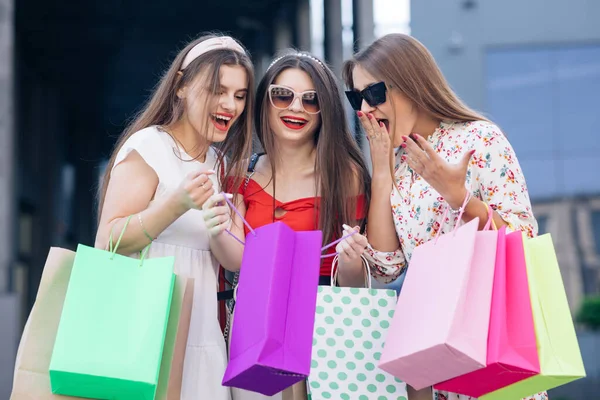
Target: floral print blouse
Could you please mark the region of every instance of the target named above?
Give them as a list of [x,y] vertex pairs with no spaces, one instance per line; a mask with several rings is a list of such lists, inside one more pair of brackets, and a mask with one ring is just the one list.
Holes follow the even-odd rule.
[[[443,122],[427,140],[440,156],[450,163],[458,163],[466,152],[475,149],[466,177],[466,186],[471,192],[473,196],[483,201],[500,214],[512,230],[524,230],[530,238],[537,234],[537,223],[534,217],[524,177],[513,149],[508,140],[497,126],[487,121],[473,122]],[[450,232],[458,222],[458,214],[447,213],[446,219],[442,221],[445,209],[449,207],[442,197],[426,181],[410,168],[406,162],[400,162],[405,149],[399,148],[396,154],[395,177],[395,186],[391,194],[391,204],[396,232],[400,243],[400,248],[393,252],[381,252],[369,246],[365,254],[371,266],[371,273],[379,281],[386,283],[392,282],[402,274],[409,265],[414,248],[435,237],[440,228],[442,234]],[[449,393],[434,391],[434,400],[468,400],[472,398]],[[547,393],[540,393],[527,398],[529,400],[547,400]]]
[[[474,196],[485,202],[500,214],[512,230],[521,229],[531,237],[537,235],[537,223],[534,218],[524,177],[512,147],[500,129],[492,123],[484,121],[461,123],[443,122],[427,140],[438,154],[449,163],[458,163],[466,152],[475,149],[466,177],[466,186]],[[449,206],[437,192],[405,162],[400,161],[405,152],[400,147],[396,154],[395,177],[395,186],[391,194],[391,204],[396,231],[400,242],[400,248],[393,252],[381,252],[369,246],[365,255],[372,267],[372,275],[381,282],[388,283],[398,278],[409,264],[411,256],[415,247],[435,237],[440,228],[443,233],[450,232],[458,221],[458,214],[447,213],[446,220],[442,221],[443,213]]]

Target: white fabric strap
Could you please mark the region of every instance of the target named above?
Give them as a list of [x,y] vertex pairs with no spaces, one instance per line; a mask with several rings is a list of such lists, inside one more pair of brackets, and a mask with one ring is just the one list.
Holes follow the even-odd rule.
[[201,42],[194,46],[187,54],[180,69],[183,70],[189,66],[189,64],[201,55],[208,52],[208,51],[220,49],[229,49],[245,54],[246,53],[242,46],[234,39],[228,36],[222,36],[218,37],[215,37]]

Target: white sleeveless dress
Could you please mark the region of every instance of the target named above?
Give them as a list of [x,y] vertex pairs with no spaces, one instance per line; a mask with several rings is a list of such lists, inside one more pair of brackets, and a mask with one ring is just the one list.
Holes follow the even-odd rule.
[[[195,279],[193,308],[184,366],[181,400],[231,400],[230,389],[221,385],[227,362],[226,347],[219,323],[216,293],[218,288],[218,263],[210,251],[208,233],[203,218],[201,210],[190,210],[168,227],[152,244],[147,256],[152,257],[175,256],[175,272],[179,275],[190,277]],[[178,187],[186,175],[194,171],[202,171],[216,168],[216,151],[211,147],[206,156],[205,162],[189,161],[191,157],[177,147],[173,139],[166,133],[155,127],[149,127],[133,134],[119,151],[115,165],[124,160],[132,150],[137,151],[149,166],[153,168],[160,180],[155,194],[155,199],[161,198]],[[216,191],[220,190],[216,176],[210,176]]]

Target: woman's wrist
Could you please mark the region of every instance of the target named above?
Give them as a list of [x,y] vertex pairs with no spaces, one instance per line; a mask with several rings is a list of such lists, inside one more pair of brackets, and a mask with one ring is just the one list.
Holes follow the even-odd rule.
[[465,202],[469,193],[465,186],[463,186],[454,190],[451,194],[447,196],[443,196],[446,201],[452,210],[456,210],[460,209],[464,203],[465,208],[466,206]]

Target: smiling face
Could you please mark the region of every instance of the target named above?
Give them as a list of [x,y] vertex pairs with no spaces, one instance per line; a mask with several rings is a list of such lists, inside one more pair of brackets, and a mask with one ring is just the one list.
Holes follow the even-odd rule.
[[[370,106],[366,101],[362,100],[361,111],[366,114],[372,114],[379,121],[384,123],[391,136],[394,147],[399,147],[402,143],[402,136],[407,136],[412,133],[419,117],[418,108],[403,94],[398,90],[388,86],[386,96],[386,101],[375,107]],[[374,77],[360,65],[356,64],[353,69],[352,74],[352,86],[354,90],[361,91],[373,84],[380,82],[381,80]]]
[[[318,112],[319,104],[314,85],[310,77],[305,71],[295,68],[289,68],[282,71],[275,79],[269,90],[270,101],[268,114],[269,124],[273,133],[278,140],[297,142],[305,142],[313,140],[321,120]],[[303,95],[297,97],[293,92]]]
[[[220,142],[224,141],[231,126],[244,111],[248,89],[248,76],[245,68],[240,65],[221,65],[219,72],[219,86],[214,94],[204,86],[207,79],[206,73],[201,73],[192,81],[191,85],[182,87],[178,92],[178,96],[185,101],[184,117],[193,128],[197,132],[211,142]],[[208,126],[208,130],[202,128]]]

